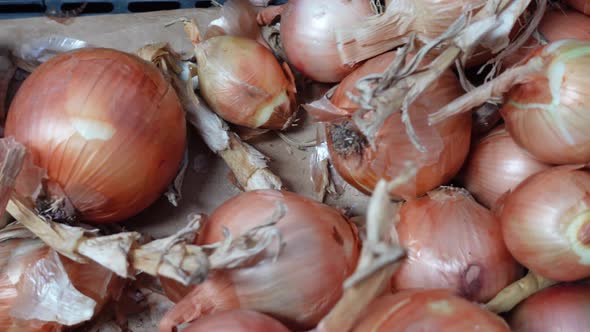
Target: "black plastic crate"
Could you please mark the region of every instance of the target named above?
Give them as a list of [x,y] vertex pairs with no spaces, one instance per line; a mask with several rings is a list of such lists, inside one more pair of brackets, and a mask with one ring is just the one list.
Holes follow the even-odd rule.
[[[68,12],[75,11],[78,16],[109,14],[124,14],[166,10],[194,8],[207,8],[213,6],[212,1],[206,0],[98,0],[0,0],[0,19],[53,15]],[[286,0],[280,0],[276,1],[271,1],[271,4],[279,4],[287,2]],[[77,11],[84,4],[85,2],[85,6],[81,12]],[[225,1],[218,0],[218,4]]]

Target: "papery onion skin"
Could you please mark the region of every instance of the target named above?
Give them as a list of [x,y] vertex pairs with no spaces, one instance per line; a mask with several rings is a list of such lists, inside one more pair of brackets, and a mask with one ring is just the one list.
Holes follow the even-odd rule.
[[588,0],[565,0],[565,3],[569,4],[571,6],[581,12],[587,15],[590,15],[590,1]]
[[95,223],[117,222],[137,214],[158,199],[175,176],[183,156],[186,143],[186,129],[184,111],[174,90],[155,66],[133,55],[110,49],[83,49],[58,55],[40,66],[28,77],[18,91],[10,107],[6,125],[6,136],[12,136],[30,150],[38,166],[46,169],[50,180],[60,185],[84,221]]
[[542,71],[529,77],[526,82],[512,87],[500,112],[505,121],[507,129],[517,144],[525,149],[540,161],[551,164],[581,164],[590,162],[590,115],[590,88],[590,41],[562,40],[552,43],[531,54],[531,57],[536,55],[542,58],[546,65]]
[[494,208],[499,198],[505,193],[513,189],[524,180],[531,175],[549,168],[550,166],[537,160],[515,143],[502,124],[477,142],[474,145],[462,172],[461,179],[467,189],[480,203],[489,208]]
[[325,0],[321,1],[309,0],[292,0],[287,3],[285,9],[282,13],[280,24],[281,41],[286,55],[289,61],[295,68],[306,76],[318,82],[331,83],[338,82],[353,70],[355,66],[350,66],[342,63],[339,57],[335,37],[335,29],[359,22],[363,18],[373,14],[370,1],[360,0]]
[[[385,120],[378,132],[375,142],[376,150],[373,150],[350,120],[332,123],[327,126],[327,143],[329,148],[331,161],[338,172],[348,183],[366,194],[370,194],[380,178],[392,179],[405,169],[405,161],[410,160],[415,162],[417,169],[417,175],[390,193],[393,197],[406,199],[416,197],[449,181],[458,173],[467,156],[470,144],[471,130],[471,115],[465,114],[450,118],[432,127],[428,126],[427,115],[461,95],[462,90],[458,81],[452,72],[447,71],[424,92],[409,108],[410,118],[418,137],[427,150],[424,154],[416,149],[408,137],[405,126],[402,122],[400,113],[395,113]],[[345,95],[346,91],[358,93],[354,87],[356,80],[366,75],[381,72],[395,59],[395,52],[389,52],[368,61],[343,80],[334,94],[332,102],[335,106],[350,114],[357,110],[358,106]]]
[[521,276],[522,269],[509,253],[503,241],[499,220],[488,210],[476,202],[466,190],[459,188],[441,187],[422,197],[405,202],[399,212],[399,223],[396,227],[400,245],[407,249],[407,257],[402,261],[398,270],[392,278],[392,287],[397,290],[420,288],[431,289],[446,288],[469,300],[480,302],[486,302],[495,296],[498,292]]
[[265,315],[255,311],[243,310],[232,310],[211,315],[199,319],[182,331],[189,332],[289,332],[289,330],[277,321]]
[[466,331],[509,332],[510,330],[506,322],[498,316],[466,300],[451,294],[448,290],[408,290],[380,297],[367,307],[367,313],[357,324],[351,332],[363,332],[367,331],[378,332],[388,332],[393,331],[400,332],[423,331],[449,332]]
[[160,331],[168,331],[186,317],[195,319],[201,316],[234,309],[255,310],[275,318],[290,328],[301,329],[313,328],[328,312],[341,297],[343,281],[355,270],[360,245],[355,226],[335,209],[294,193],[271,190],[257,190],[240,194],[227,201],[214,211],[199,238],[199,244],[208,244],[223,240],[222,226],[227,227],[233,236],[238,236],[252,227],[265,223],[275,210],[278,202],[285,204],[288,213],[277,224],[285,244],[276,262],[263,262],[259,265],[223,272],[213,272],[204,283],[198,285],[166,314],[160,325]]
[[582,332],[587,331],[590,326],[590,285],[562,284],[541,291],[528,298],[513,310],[510,316],[509,323],[513,332]]
[[504,199],[501,214],[502,229],[506,245],[516,260],[540,276],[559,281],[571,281],[590,277],[590,174],[583,170],[578,170],[570,166],[563,166],[549,169],[530,176]]
[[228,36],[217,36],[204,41],[195,47],[198,66],[199,85],[201,94],[213,111],[229,122],[250,128],[279,129],[284,129],[291,124],[296,110],[295,95],[295,87],[290,72],[286,73],[272,53],[258,42],[244,37]]

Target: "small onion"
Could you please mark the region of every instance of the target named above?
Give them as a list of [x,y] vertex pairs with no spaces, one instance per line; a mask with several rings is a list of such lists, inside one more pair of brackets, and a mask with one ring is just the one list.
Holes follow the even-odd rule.
[[531,55],[540,57],[544,64],[543,69],[536,73],[528,75],[523,83],[511,88],[500,111],[505,121],[507,129],[517,144],[525,149],[542,162],[553,164],[581,164],[590,162],[590,118],[588,110],[590,109],[590,41],[568,40],[561,40],[549,44]]
[[232,310],[211,315],[199,319],[183,330],[185,332],[289,332],[289,330],[277,321],[265,315],[255,311],[243,310]]
[[470,153],[461,176],[466,188],[480,203],[489,208],[494,208],[499,198],[508,191],[513,189],[529,176],[551,167],[538,161],[523,149],[516,145],[504,126],[500,126],[476,143]]
[[579,332],[588,331],[590,324],[590,285],[563,284],[551,287],[533,295],[517,306],[512,313],[510,317],[509,322],[513,332]]
[[471,331],[502,332],[510,332],[509,327],[502,318],[464,299],[453,295],[448,290],[407,290],[379,298],[367,307],[367,313],[353,329],[352,332],[388,332],[392,331],[401,332],[427,331],[446,332]]
[[476,202],[466,190],[458,188],[442,187],[420,198],[405,202],[399,212],[399,223],[396,227],[401,246],[407,249],[407,258],[403,260],[392,280],[393,289],[429,288],[427,289],[445,288],[450,289],[455,293],[470,300],[485,302],[491,299],[502,289],[520,277],[521,268],[508,251],[503,240],[499,220],[488,210]]
[[242,37],[225,35],[213,37],[202,42],[195,47],[196,57],[198,65],[199,88],[201,94],[213,111],[229,122],[249,128],[284,129],[291,124],[296,111],[294,79],[287,66],[281,66],[270,50],[254,40]]
[[354,66],[346,65],[340,60],[336,43],[335,32],[337,28],[347,26],[373,14],[370,1],[362,0],[291,0],[286,5],[287,7],[283,10],[280,25],[281,39],[285,53],[290,63],[299,71],[308,77],[314,80],[327,83],[338,82],[353,70]]
[[[238,236],[249,229],[267,222],[280,201],[286,206],[286,215],[276,224],[285,244],[276,262],[263,262],[255,266],[211,274],[205,282],[198,285],[166,314],[160,325],[160,332],[169,331],[177,324],[213,313],[235,309],[249,309],[270,315],[290,327],[303,328],[312,328],[323,318],[341,297],[343,281],[355,270],[360,245],[355,226],[335,209],[294,193],[271,190],[257,190],[240,194],[227,201],[214,211],[199,238],[199,244],[209,244],[223,240],[222,228],[226,226],[233,236]],[[162,281],[167,289],[174,289],[175,285]]]
[[587,15],[590,15],[590,0],[565,0],[564,2],[568,4],[579,11]]
[[185,119],[181,104],[174,90],[155,66],[133,55],[110,49],[84,49],[65,53],[54,57],[37,68],[25,81],[18,91],[10,107],[6,125],[6,137],[12,136],[32,153],[37,166],[46,169],[50,180],[57,183],[85,221],[97,223],[116,222],[132,216],[149,206],[161,195],[177,173],[186,146],[186,130]]
[[531,176],[523,182],[509,195],[504,199],[501,214],[502,229],[505,242],[510,252],[520,263],[540,276],[559,281],[571,281],[590,277],[590,173],[567,166],[550,168]]
[[[415,177],[392,192],[393,196],[408,198],[415,197],[446,183],[457,174],[466,158],[470,146],[471,124],[471,115],[465,114],[451,118],[432,127],[428,125],[426,116],[462,94],[462,90],[458,80],[451,71],[445,71],[409,108],[411,121],[418,137],[427,150],[424,154],[417,149],[406,134],[406,128],[401,119],[401,113],[395,113],[385,120],[378,132],[375,141],[376,149],[371,148],[364,137],[357,129],[351,120],[337,121],[327,126],[327,143],[329,148],[331,161],[338,172],[346,181],[364,193],[371,193],[379,178],[391,179],[398,175],[405,167],[405,160],[414,161],[418,170]],[[351,114],[360,107],[346,96],[346,92],[358,93],[355,87],[356,80],[367,75],[383,72],[396,56],[395,52],[389,52],[368,61],[343,80],[335,91],[331,101],[343,114]]]

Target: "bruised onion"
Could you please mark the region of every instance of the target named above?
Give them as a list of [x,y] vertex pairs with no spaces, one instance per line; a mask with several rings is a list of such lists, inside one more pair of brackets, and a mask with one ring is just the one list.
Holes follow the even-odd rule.
[[[460,95],[462,90],[458,80],[451,71],[445,71],[409,108],[411,122],[421,143],[426,147],[426,152],[418,151],[408,136],[400,113],[393,114],[384,121],[376,136],[374,150],[350,119],[336,120],[327,125],[327,143],[329,148],[331,161],[338,172],[346,181],[364,193],[371,193],[379,178],[392,179],[404,169],[406,160],[412,160],[417,168],[417,174],[405,184],[395,189],[391,194],[398,197],[407,198],[415,197],[446,183],[457,174],[466,158],[470,146],[471,124],[471,116],[466,114],[451,118],[435,126],[429,126],[427,120],[428,115]],[[355,85],[357,80],[370,74],[382,73],[395,58],[395,52],[389,52],[368,61],[343,80],[334,92],[331,102],[342,116],[355,112],[360,107],[346,95],[347,91],[358,95]]]
[[336,43],[335,30],[355,23],[373,14],[370,1],[362,0],[325,0],[321,1],[309,0],[291,0],[285,5],[280,22],[281,41],[288,60],[296,69],[306,76],[316,81],[327,83],[338,82],[353,70],[355,66],[349,66],[340,60]]
[[513,332],[580,332],[587,331],[590,326],[590,285],[562,284],[541,291],[533,295],[517,306],[512,313],[510,317],[509,322]]
[[[271,190],[258,190],[239,194],[224,203],[213,212],[199,237],[199,244],[210,244],[223,239],[222,231],[225,226],[235,237],[252,228],[265,223],[273,213],[278,203],[284,204],[287,213],[276,225],[283,238],[284,246],[275,262],[262,262],[254,266],[226,271],[213,272],[204,283],[198,285],[169,311],[160,324],[160,331],[170,331],[175,325],[213,313],[236,309],[254,310],[271,316],[289,326],[303,329],[315,326],[329,311],[341,297],[343,281],[355,270],[360,244],[355,227],[336,209],[294,193]],[[176,287],[168,284],[167,289]],[[272,254],[268,249],[266,257]]]
[[400,245],[407,249],[407,257],[402,262],[399,269],[391,280],[394,289],[426,288],[430,289],[445,288],[452,290],[456,294],[474,301],[485,302],[491,299],[502,289],[520,277],[521,268],[508,251],[503,240],[499,220],[488,210],[476,202],[466,190],[459,188],[441,187],[420,198],[405,202],[399,212],[399,223],[396,227]]
[[393,331],[400,332],[423,331],[451,332],[464,331],[509,332],[509,327],[502,318],[466,300],[451,294],[448,290],[407,290],[379,298],[367,307],[366,314],[357,324],[351,332],[363,332],[367,331],[378,332],[388,332]]
[[[155,201],[165,190],[177,173],[186,145],[186,131],[184,114],[179,100],[173,89],[156,67],[133,55],[110,49],[84,49],[65,53],[54,57],[37,68],[25,81],[18,91],[10,107],[6,125],[6,137],[12,136],[26,147],[33,155],[35,163],[46,170],[50,181],[59,185],[83,220],[96,223],[116,222],[135,215]],[[50,193],[51,197],[62,193]]]
[[195,49],[198,66],[199,86],[201,94],[211,108],[221,117],[231,123],[251,128],[278,129],[285,129],[291,124],[296,111],[295,96],[296,91],[293,77],[287,66],[281,66],[271,51],[254,40],[242,37],[225,35],[213,37],[196,45]]
[[265,315],[255,311],[245,310],[233,310],[215,314],[199,319],[183,330],[186,332],[289,332],[289,330],[277,321]]
[[94,263],[79,264],[59,255],[39,239],[11,239],[0,242],[0,331],[58,331],[63,326],[75,325],[91,319],[122,287],[121,280],[110,271]]
[[490,133],[475,144],[464,167],[462,178],[466,188],[480,203],[489,208],[495,207],[496,203],[501,196],[514,188],[529,176],[551,167],[538,161],[516,144],[502,125]]
[[516,260],[535,273],[543,277],[559,281],[571,281],[590,277],[590,174],[583,170],[579,170],[569,166],[562,166],[545,170],[529,177],[504,199],[501,214],[502,230],[507,247]]
[[590,15],[590,0],[565,0],[564,2],[568,4],[579,11],[587,15]]

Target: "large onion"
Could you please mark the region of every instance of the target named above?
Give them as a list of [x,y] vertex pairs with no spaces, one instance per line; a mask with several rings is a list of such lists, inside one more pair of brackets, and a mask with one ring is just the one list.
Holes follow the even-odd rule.
[[538,275],[558,281],[571,281],[590,277],[590,173],[564,166],[549,169],[531,176],[523,182],[505,199],[501,213],[502,229],[507,248],[518,261]]
[[338,82],[353,70],[354,66],[345,65],[339,58],[335,37],[335,30],[340,27],[348,26],[372,14],[370,1],[364,0],[325,0],[321,1],[309,0],[292,0],[287,3],[282,13],[280,25],[281,38],[285,53],[290,63],[300,72],[312,79],[321,82]]
[[[327,126],[327,139],[331,160],[339,174],[349,183],[365,193],[371,193],[379,178],[392,179],[404,169],[406,160],[414,161],[418,170],[416,176],[395,190],[392,195],[405,198],[415,197],[446,183],[460,170],[469,150],[471,129],[471,118],[468,114],[451,118],[433,127],[428,125],[427,116],[460,95],[462,91],[458,80],[451,71],[445,71],[409,108],[410,118],[418,137],[427,150],[424,154],[417,149],[407,135],[400,113],[392,114],[382,125],[375,140],[376,149],[371,148],[364,137],[357,129],[351,120],[337,121]],[[367,62],[343,80],[335,92],[331,102],[344,115],[353,113],[360,107],[346,96],[346,92],[358,93],[354,86],[358,79],[369,74],[383,72],[395,57],[395,52],[389,52]]]
[[538,161],[516,144],[502,125],[477,142],[470,153],[462,174],[462,179],[466,188],[480,203],[489,208],[493,208],[500,197],[508,191],[513,189],[529,176],[551,167]]
[[508,325],[498,316],[464,299],[453,295],[448,290],[408,290],[379,298],[367,307],[367,314],[356,326],[352,332],[388,332],[392,331],[401,332],[426,331],[448,332],[467,331],[506,332],[510,331]]
[[204,283],[197,286],[168,312],[160,326],[160,331],[168,331],[177,324],[209,314],[238,308],[258,311],[269,315],[292,327],[310,328],[316,325],[328,312],[341,296],[343,282],[355,269],[360,245],[354,225],[335,209],[294,193],[269,190],[261,190],[242,193],[227,201],[214,211],[199,238],[199,243],[208,244],[223,240],[222,228],[226,227],[235,236],[267,221],[276,208],[277,203],[283,203],[287,210],[286,215],[277,224],[285,245],[276,263],[266,262],[250,267],[224,272],[214,272]]
[[476,202],[465,189],[445,187],[429,192],[426,196],[405,202],[399,213],[399,223],[396,228],[401,246],[408,250],[407,256],[392,279],[393,289],[432,288],[447,288],[459,295],[474,301],[485,302],[491,299],[502,289],[520,277],[521,268],[508,251],[503,240],[499,220],[488,210]]
[[233,310],[215,314],[199,319],[182,331],[189,332],[289,332],[289,330],[277,321],[265,315],[255,311],[243,310]]
[[119,221],[136,214],[154,202],[164,191],[176,174],[185,149],[186,135],[185,118],[178,98],[173,89],[156,67],[132,55],[109,49],[84,49],[58,55],[40,66],[29,76],[18,91],[11,105],[6,125],[6,136],[12,136],[30,150],[38,166],[46,169],[50,180],[60,185],[84,221],[100,223]]
[[590,286],[586,285],[564,284],[552,287],[535,294],[528,298],[517,307],[515,308],[510,317],[509,322],[513,332],[579,332],[588,331],[590,324]]

